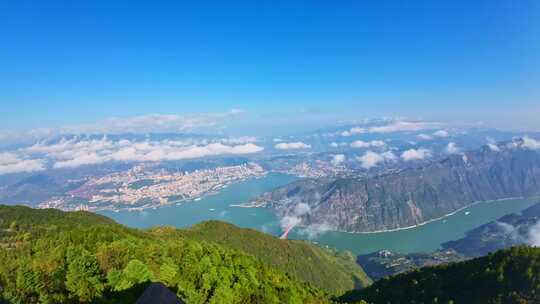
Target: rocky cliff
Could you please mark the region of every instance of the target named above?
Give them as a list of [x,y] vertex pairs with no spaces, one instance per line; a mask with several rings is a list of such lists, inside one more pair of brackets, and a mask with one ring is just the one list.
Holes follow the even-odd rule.
[[314,179],[301,180],[277,189],[262,196],[258,201],[263,201],[280,216],[294,215],[299,204],[307,204],[309,211],[301,213],[302,225],[324,224],[335,229],[353,232],[366,232],[401,228],[416,225],[446,215],[475,202],[517,197],[530,197],[540,195],[540,155],[538,147],[532,147],[520,138],[509,142],[486,146],[477,150],[449,156],[444,159],[421,166],[383,175],[366,178]]

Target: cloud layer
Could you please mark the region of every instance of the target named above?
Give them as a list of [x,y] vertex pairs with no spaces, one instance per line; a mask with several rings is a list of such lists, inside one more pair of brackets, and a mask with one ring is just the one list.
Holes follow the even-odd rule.
[[39,159],[22,159],[19,155],[12,153],[7,152],[5,153],[0,153],[0,174],[4,174],[26,172],[33,172],[40,171],[45,169],[45,165],[43,160]]
[[528,243],[533,246],[540,247],[540,222],[539,220],[536,224],[531,227],[528,233]]
[[420,149],[410,149],[405,151],[401,154],[401,158],[405,161],[422,160],[428,158],[432,156],[431,150],[423,148],[418,148]]
[[346,158],[344,154],[337,154],[333,156],[331,163],[335,166],[341,165],[345,160]]
[[378,153],[371,151],[367,151],[360,157],[357,158],[361,162],[361,166],[365,169],[369,169],[376,166],[380,163],[388,161],[392,161],[396,160],[396,156],[390,151],[387,151],[382,153]]
[[246,112],[238,109],[234,109],[229,111],[220,113],[206,113],[181,115],[173,114],[152,114],[128,117],[112,117],[99,121],[86,124],[69,125],[57,128],[42,128],[34,129],[22,132],[0,132],[0,139],[11,142],[26,142],[59,136],[72,135],[116,134],[132,133],[137,134],[160,133],[182,133],[196,131],[215,130],[225,127],[227,123],[232,122]]
[[353,148],[362,148],[379,147],[383,147],[387,144],[384,141],[380,140],[375,140],[367,142],[360,140],[356,140],[358,141],[354,141],[349,145]]
[[409,121],[394,121],[392,123],[380,126],[362,127],[354,127],[348,130],[341,133],[341,136],[349,136],[367,133],[385,133],[404,132],[408,132],[419,131],[429,129],[436,129],[441,124],[433,122]]
[[112,161],[125,162],[154,162],[180,160],[222,155],[240,155],[260,152],[264,148],[252,143],[243,143],[249,138],[231,139],[227,138],[224,142],[241,143],[227,145],[220,142],[197,144],[190,140],[183,141],[164,140],[160,141],[137,141],[123,140],[113,141],[104,137],[100,139],[85,140],[71,139],[63,139],[58,142],[50,144],[46,143],[40,143],[12,152],[0,153],[0,174],[45,170],[47,164],[54,168],[73,168],[85,165],[95,165]]
[[281,143],[274,145],[275,149],[282,150],[286,150],[305,149],[310,149],[311,147],[311,145],[303,143],[304,142],[290,142],[286,143]]
[[522,147],[525,148],[533,150],[539,150],[540,148],[540,141],[534,139],[527,136],[524,136],[523,138],[523,142]]
[[451,142],[447,145],[446,149],[446,153],[451,154],[459,154],[461,153],[461,149],[455,144],[457,143]]
[[223,113],[211,113],[184,115],[168,114],[153,114],[122,118],[113,117],[96,123],[70,126],[61,128],[62,133],[73,134],[107,134],[130,133],[144,133],[167,132],[183,132],[203,128],[212,127],[244,112],[241,110],[233,110]]

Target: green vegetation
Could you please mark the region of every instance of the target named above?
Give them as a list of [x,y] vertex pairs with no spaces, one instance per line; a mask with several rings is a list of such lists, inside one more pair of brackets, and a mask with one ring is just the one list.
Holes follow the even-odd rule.
[[63,212],[56,210],[37,210],[24,207],[14,207],[0,206],[0,302],[17,303],[76,303],[83,302],[106,303],[133,303],[150,281],[161,281],[188,303],[328,303],[328,294],[310,284],[302,282],[292,276],[266,265],[254,256],[209,242],[193,240],[183,237],[172,228],[163,228],[146,231],[131,229],[117,224],[105,217],[85,212]]
[[[51,209],[39,210],[22,207],[0,206],[0,303],[134,303],[151,281],[160,281],[188,303],[330,303],[334,300],[366,304],[435,303],[470,303],[505,304],[540,303],[540,248],[516,247],[468,261],[433,267],[428,267],[380,280],[362,290],[349,291],[339,298],[334,296],[350,286],[365,284],[369,281],[361,269],[351,263],[355,260],[346,254],[339,255],[306,242],[280,240],[258,232],[218,222],[206,222],[183,231],[170,227],[158,227],[148,230],[131,229],[118,224],[108,218],[87,212],[63,212]],[[334,291],[329,293],[319,287]]]
[[202,241],[211,241],[226,247],[239,250],[253,255],[275,268],[291,274],[301,280],[309,282],[318,287],[336,293],[342,293],[349,290],[369,285],[371,281],[358,264],[356,264],[355,257],[350,253],[345,252],[340,254],[320,247],[305,241],[293,240],[281,240],[270,235],[251,229],[243,229],[227,223],[216,221],[210,221],[201,223],[190,228],[178,231],[185,237]]
[[352,292],[342,297],[342,301],[352,301],[362,299],[370,303],[390,303],[394,304],[405,303],[472,303],[507,304],[540,303],[540,248],[533,248],[523,246],[499,251],[487,256],[467,261],[440,266],[423,268],[415,271],[380,280],[364,290]]

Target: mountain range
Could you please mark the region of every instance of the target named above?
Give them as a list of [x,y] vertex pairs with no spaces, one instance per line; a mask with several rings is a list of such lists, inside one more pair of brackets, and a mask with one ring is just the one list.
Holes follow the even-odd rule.
[[[330,179],[326,178],[304,179],[287,185],[265,194],[255,200],[260,206],[261,203],[271,208],[281,217],[299,217],[302,226],[323,225],[336,230],[352,232],[364,232],[383,231],[416,226],[447,215],[477,202],[522,197],[534,197],[540,195],[540,155],[535,140],[532,144],[527,138],[517,138],[512,141],[486,145],[476,150],[449,155],[445,158],[417,166],[397,171],[367,177]],[[303,210],[309,210],[298,214],[298,207],[301,203]]]

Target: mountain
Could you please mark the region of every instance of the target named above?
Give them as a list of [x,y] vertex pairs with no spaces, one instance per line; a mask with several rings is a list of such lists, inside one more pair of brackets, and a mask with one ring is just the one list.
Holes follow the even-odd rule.
[[270,266],[292,275],[325,290],[340,293],[351,289],[368,286],[371,281],[360,266],[356,262],[352,253],[338,253],[320,247],[306,241],[296,240],[282,240],[261,232],[250,229],[243,229],[227,223],[216,221],[210,221],[201,223],[190,228],[179,230],[182,235],[191,239],[214,242],[225,247],[242,251],[254,255]]
[[[300,243],[268,238],[258,239],[261,235],[230,226],[226,231],[232,239],[241,239],[276,245],[279,241],[283,248],[291,247],[284,254],[266,255],[263,259],[246,252],[203,239],[202,231],[212,231],[200,227],[187,232],[169,227],[157,227],[150,230],[131,229],[116,223],[107,217],[85,212],[67,212],[51,209],[33,209],[21,206],[0,206],[0,301],[19,303],[74,303],[83,302],[106,303],[133,303],[139,298],[150,282],[162,282],[181,299],[188,303],[328,303],[332,294],[281,270],[273,265],[286,265],[274,259],[288,259],[293,270],[297,262],[306,268],[306,272],[319,279],[336,280],[344,285],[343,290],[353,285],[353,271],[341,273],[347,263],[328,253]],[[285,256],[294,253],[295,259]],[[220,223],[210,223],[216,227],[220,227]]]
[[390,303],[394,304],[425,303],[483,303],[497,304],[540,303],[540,248],[522,247],[515,247],[510,249],[499,251],[484,257],[476,258],[468,261],[433,267],[427,267],[410,272],[379,280],[369,287],[360,291],[354,291],[342,297],[341,301],[366,301],[370,303]]
[[36,204],[41,201],[48,199],[53,196],[63,193],[63,187],[61,183],[49,176],[44,174],[39,173],[37,174],[28,176],[0,190],[0,200],[3,202],[8,202]]
[[[477,150],[449,156],[441,160],[395,172],[368,177],[327,179],[310,179],[300,180],[265,194],[253,202],[259,204],[263,203],[271,208],[280,216],[298,216],[304,225],[318,224],[349,232],[367,232],[403,228],[417,225],[446,215],[477,202],[516,197],[531,197],[540,195],[540,155],[538,147],[523,139],[516,139],[510,142],[488,145]],[[299,204],[306,204],[309,210],[300,215],[296,214]]]

